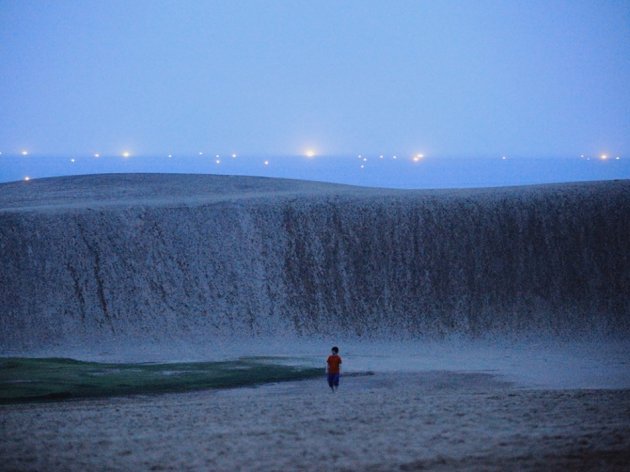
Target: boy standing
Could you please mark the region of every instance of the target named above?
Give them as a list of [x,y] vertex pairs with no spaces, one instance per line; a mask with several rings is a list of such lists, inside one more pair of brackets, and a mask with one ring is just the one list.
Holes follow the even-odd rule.
[[334,394],[339,385],[340,371],[340,366],[342,362],[341,358],[338,354],[339,350],[337,346],[333,346],[332,349],[332,353],[327,359],[327,376],[328,384]]

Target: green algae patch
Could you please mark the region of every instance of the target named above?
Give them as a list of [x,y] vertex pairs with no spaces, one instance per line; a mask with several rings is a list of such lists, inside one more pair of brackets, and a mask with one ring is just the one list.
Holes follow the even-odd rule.
[[323,369],[286,365],[281,358],[255,358],[250,357],[232,361],[171,363],[105,363],[87,362],[63,358],[0,358],[0,403],[18,403],[32,401],[52,401],[78,398],[101,397],[138,394],[152,394],[250,386],[269,383],[300,380],[322,376]]

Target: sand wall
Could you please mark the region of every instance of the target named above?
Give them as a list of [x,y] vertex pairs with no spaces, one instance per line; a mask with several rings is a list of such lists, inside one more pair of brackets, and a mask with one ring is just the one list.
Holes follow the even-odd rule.
[[229,337],[330,334],[391,338],[436,337],[454,334],[466,336],[629,336],[630,320],[630,181],[455,191],[391,191],[262,179],[211,176],[126,175],[64,178],[0,185],[0,351],[28,350],[35,346],[86,345],[106,339],[130,342],[166,342],[176,339],[213,339]]

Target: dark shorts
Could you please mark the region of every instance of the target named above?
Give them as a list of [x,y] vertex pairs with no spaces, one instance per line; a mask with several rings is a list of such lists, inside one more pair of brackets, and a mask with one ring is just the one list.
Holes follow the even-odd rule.
[[340,374],[328,374],[327,376],[328,384],[332,389],[333,385],[334,387],[338,387],[339,385]]

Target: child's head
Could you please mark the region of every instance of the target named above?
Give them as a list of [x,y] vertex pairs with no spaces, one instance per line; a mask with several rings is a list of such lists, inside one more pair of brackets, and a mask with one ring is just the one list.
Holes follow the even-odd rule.
[[340,349],[336,346],[332,347],[332,353],[334,354],[338,354],[339,350]]

